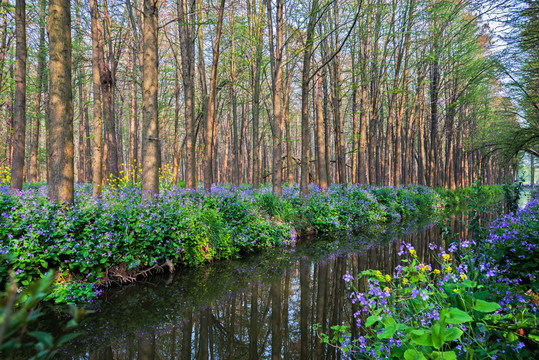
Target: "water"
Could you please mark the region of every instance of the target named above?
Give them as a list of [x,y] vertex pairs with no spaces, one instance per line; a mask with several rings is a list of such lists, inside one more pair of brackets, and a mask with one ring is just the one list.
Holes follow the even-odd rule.
[[[353,318],[348,288],[342,279],[347,270],[353,275],[365,269],[377,269],[390,274],[399,263],[398,253],[402,240],[413,244],[420,259],[426,263],[433,263],[429,243],[445,246],[438,226],[431,224],[389,224],[359,236],[340,236],[343,240],[321,239],[308,239],[295,248],[275,249],[240,260],[224,261],[194,269],[180,269],[174,274],[167,274],[119,288],[113,288],[106,292],[95,313],[88,316],[78,329],[84,333],[80,338],[62,350],[58,358],[107,360],[114,359],[340,359],[342,355],[336,348],[319,343],[319,332],[330,333],[329,326],[351,322]],[[465,237],[466,233],[459,217],[452,221],[453,230]],[[321,324],[317,334],[313,329],[313,324]]]

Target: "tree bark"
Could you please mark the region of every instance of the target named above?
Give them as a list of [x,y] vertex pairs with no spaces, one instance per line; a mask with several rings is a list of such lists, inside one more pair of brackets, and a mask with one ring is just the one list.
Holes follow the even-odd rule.
[[45,0],[40,0],[39,5],[39,40],[38,57],[37,74],[38,78],[35,99],[35,116],[33,124],[33,138],[31,142],[29,178],[28,182],[38,182],[38,160],[39,140],[41,113],[41,107],[42,95],[45,79],[44,71],[45,67],[46,57],[45,30],[45,18],[46,4]]
[[218,69],[220,40],[221,39],[222,27],[224,12],[225,0],[221,0],[219,10],[216,33],[213,49],[213,56],[211,73],[210,86],[206,118],[206,131],[204,161],[204,189],[209,191],[211,188],[213,177],[213,145],[215,142],[214,126],[215,128],[215,106],[216,101]]
[[196,150],[195,145],[196,140],[195,135],[195,92],[194,88],[195,84],[194,43],[193,45],[195,35],[193,23],[194,21],[194,7],[193,2],[189,8],[185,0],[178,0],[179,35],[181,51],[182,73],[182,79],[184,94],[185,128],[186,135],[185,145],[186,151],[185,176],[186,188],[191,189],[196,188]]
[[139,166],[138,159],[138,127],[137,98],[137,94],[136,75],[135,71],[136,67],[136,61],[135,46],[133,46],[131,51],[130,68],[131,78],[130,98],[131,102],[130,107],[130,136],[128,162],[128,178],[132,183],[136,183],[138,179]]
[[74,169],[73,126],[73,109],[71,79],[72,79],[71,68],[72,61],[71,56],[71,25],[70,2],[66,0],[49,0],[49,51],[50,87],[49,91],[50,103],[50,148],[48,152],[50,159],[50,171],[49,196],[53,202],[72,204],[74,199]]
[[323,130],[324,122],[323,109],[322,84],[322,78],[320,74],[317,74],[315,93],[316,119],[316,139],[318,151],[317,157],[319,173],[318,172],[319,187],[322,189],[326,189],[328,185],[327,158],[326,149],[326,145],[324,139],[324,128]]
[[25,0],[17,0],[15,12],[16,26],[16,49],[15,72],[15,88],[14,107],[13,130],[13,150],[11,180],[11,189],[22,189],[24,177],[26,133],[26,60],[27,56],[26,41]]
[[302,129],[301,138],[302,149],[301,162],[301,168],[300,191],[303,197],[307,197],[309,194],[309,176],[310,154],[310,141],[309,106],[309,86],[311,75],[311,61],[315,27],[318,14],[318,0],[313,0],[310,11],[309,18],[305,40],[305,44],[303,56],[302,84],[301,113],[301,125]]
[[100,18],[97,4],[97,0],[90,0],[91,25],[92,39],[92,67],[93,89],[93,101],[94,123],[93,145],[94,149],[93,174],[93,196],[100,196],[102,193],[102,185],[103,181],[102,162],[103,157],[102,150],[102,113],[101,90],[101,81],[100,56],[100,45],[102,42],[101,38],[102,34],[99,30],[100,26]]
[[159,131],[158,114],[158,0],[144,0],[143,25],[143,111],[142,138],[142,196],[145,201],[150,201],[156,199],[159,195],[159,171],[161,164]]
[[282,60],[283,58],[283,28],[284,24],[283,17],[283,9],[284,7],[283,0],[277,0],[276,4],[275,25],[275,37],[273,33],[273,17],[272,13],[271,2],[267,0],[268,21],[268,25],[270,48],[273,110],[273,121],[269,120],[272,128],[272,147],[273,151],[272,162],[272,183],[273,193],[281,197],[282,195],[282,151],[281,147],[283,130],[283,109],[282,104],[283,82],[282,78],[283,66]]
[[247,7],[249,23],[250,37],[253,41],[251,43],[251,48],[254,55],[254,62],[251,69],[252,75],[253,98],[252,99],[252,153],[252,166],[251,170],[253,187],[257,189],[261,180],[260,167],[260,139],[259,130],[260,108],[261,80],[263,53],[263,28],[264,16],[263,5],[264,1],[261,1],[257,4],[256,0],[247,0]]

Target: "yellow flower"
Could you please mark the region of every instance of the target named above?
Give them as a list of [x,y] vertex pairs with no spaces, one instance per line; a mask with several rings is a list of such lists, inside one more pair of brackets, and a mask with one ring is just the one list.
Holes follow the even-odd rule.
[[443,259],[445,262],[449,262],[451,260],[451,256],[449,254],[445,254],[443,255]]
[[460,289],[456,288],[452,290],[455,292],[459,292],[457,291]]
[[422,272],[430,271],[431,269],[430,265],[420,264],[419,267]]
[[452,272],[452,268],[449,266],[447,266],[446,269],[447,272],[451,273]]
[[409,282],[407,278],[403,278],[402,282],[404,283],[402,284],[407,284]]
[[391,291],[390,288],[386,287],[384,288],[384,292],[389,293]]
[[385,277],[386,281],[390,281],[391,280],[391,276],[389,275],[385,275]]
[[417,255],[415,249],[411,249],[409,252],[412,256],[416,257]]
[[440,274],[440,270],[436,269],[434,271],[435,274]]
[[466,280],[467,279],[467,275],[465,274],[461,274],[460,276],[461,280]]
[[381,278],[382,276],[382,275],[381,271],[376,271],[376,273],[375,273],[377,278]]

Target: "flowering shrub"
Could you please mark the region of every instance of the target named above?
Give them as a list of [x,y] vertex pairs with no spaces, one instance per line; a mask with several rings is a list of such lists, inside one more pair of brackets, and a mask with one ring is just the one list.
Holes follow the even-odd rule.
[[11,178],[11,170],[8,166],[2,165],[0,165],[0,184],[10,184]]
[[497,270],[499,275],[509,279],[514,280],[523,285],[528,285],[536,290],[539,289],[539,280],[537,275],[539,260],[539,200],[531,200],[525,208],[503,216],[494,221],[490,227],[490,234],[486,239],[484,243],[485,250],[480,253],[482,263],[487,263]]
[[0,186],[0,253],[12,253],[12,260],[0,264],[0,281],[5,282],[8,268],[13,268],[18,282],[25,286],[44,275],[49,268],[56,268],[58,287],[52,292],[57,301],[87,300],[99,295],[98,285],[135,280],[137,276],[181,265],[194,266],[217,259],[232,257],[270,247],[294,244],[298,231],[310,227],[319,232],[354,231],[365,225],[420,215],[431,216],[437,212],[440,199],[436,193],[424,187],[413,187],[400,189],[334,185],[326,193],[313,186],[310,198],[303,200],[296,185],[284,189],[282,200],[272,194],[269,185],[255,191],[247,187],[235,188],[231,186],[215,185],[209,193],[201,189],[190,190],[175,188],[162,189],[158,202],[142,203],[140,187],[126,186],[128,179],[106,189],[100,198],[93,198],[91,186],[87,184],[77,185],[73,207],[63,207],[48,201],[46,185],[26,186],[24,190],[11,192],[7,186]]
[[[351,326],[339,325],[333,327],[334,333],[332,337],[322,334],[322,341],[333,343],[355,358],[379,359],[468,359],[472,354],[475,359],[518,359],[539,358],[539,334],[537,318],[537,255],[539,202],[535,201],[517,212],[500,218],[493,223],[484,246],[471,241],[452,244],[447,250],[438,248],[433,243],[429,247],[435,254],[436,264],[424,264],[418,259],[414,248],[406,243],[401,246],[402,265],[397,266],[394,274],[384,274],[379,271],[370,270],[360,273],[357,281],[348,272],[343,279],[351,285],[351,299],[355,322]],[[354,326],[360,335],[352,339],[351,330]]]

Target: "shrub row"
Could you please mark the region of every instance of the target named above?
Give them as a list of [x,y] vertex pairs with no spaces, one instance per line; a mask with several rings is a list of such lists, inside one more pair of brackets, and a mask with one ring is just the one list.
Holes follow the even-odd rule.
[[25,286],[44,275],[51,267],[58,271],[57,282],[63,284],[54,295],[60,301],[96,296],[96,286],[109,282],[131,280],[135,276],[152,267],[193,266],[216,259],[232,257],[270,247],[294,244],[298,232],[340,233],[357,231],[367,225],[417,216],[432,216],[441,209],[441,200],[437,193],[426,187],[414,186],[399,189],[382,187],[346,186],[333,185],[325,192],[312,185],[311,196],[303,200],[297,186],[285,187],[282,200],[273,194],[268,186],[255,191],[249,187],[214,186],[210,194],[202,190],[164,189],[158,202],[142,203],[139,188],[127,186],[115,191],[106,190],[100,199],[93,198],[90,185],[77,185],[73,207],[64,208],[48,201],[46,185],[26,186],[22,191],[10,192],[6,186],[0,188],[0,253],[8,257],[0,264],[0,280],[5,283],[8,267],[14,270],[18,282]]

